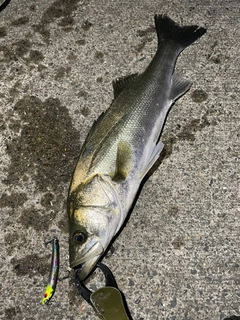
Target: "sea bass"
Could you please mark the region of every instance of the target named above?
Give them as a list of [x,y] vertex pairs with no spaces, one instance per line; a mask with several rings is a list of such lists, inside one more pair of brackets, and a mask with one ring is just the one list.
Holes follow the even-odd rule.
[[70,238],[69,242],[70,264],[72,268],[81,268],[79,274],[80,280],[84,280],[92,270],[107,248],[109,244],[121,227],[132,205],[137,192],[143,178],[158,158],[163,148],[163,143],[159,140],[166,117],[173,103],[190,88],[191,82],[180,78],[174,71],[176,60],[181,51],[205,34],[206,30],[195,25],[181,27],[167,16],[155,15],[155,24],[158,40],[158,47],[155,55],[144,73],[132,75],[113,81],[114,99],[108,110],[95,121],[82,147],[69,190],[68,203]]

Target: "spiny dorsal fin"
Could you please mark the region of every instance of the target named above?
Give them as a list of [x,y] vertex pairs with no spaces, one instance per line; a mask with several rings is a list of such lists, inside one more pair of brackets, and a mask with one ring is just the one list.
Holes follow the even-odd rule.
[[173,101],[177,100],[180,97],[188,91],[191,85],[191,81],[184,79],[181,78],[178,74],[174,73],[172,77],[172,86],[170,95],[170,99]]
[[96,129],[98,127],[105,115],[105,112],[102,112],[97,120],[94,121],[90,130],[83,145],[82,144],[81,152],[81,156],[85,157],[91,152],[93,151],[91,150],[87,150],[86,147],[88,143]]
[[132,151],[130,146],[128,142],[124,141],[120,141],[118,144],[117,154],[116,161],[116,166],[114,175],[112,179],[112,180],[117,182],[126,180],[127,176],[128,176],[130,171],[132,167]]
[[124,77],[119,78],[114,81],[113,81],[114,99],[116,99],[123,90],[138,77],[138,76],[137,72],[136,74],[132,74]]

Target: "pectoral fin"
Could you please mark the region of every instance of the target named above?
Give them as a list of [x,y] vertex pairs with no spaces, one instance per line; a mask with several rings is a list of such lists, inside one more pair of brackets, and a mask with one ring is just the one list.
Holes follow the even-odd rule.
[[151,168],[157,160],[160,155],[160,154],[164,147],[164,144],[160,141],[159,141],[154,148],[146,163],[140,173],[140,175],[139,177],[141,181],[147,173]]
[[130,145],[125,141],[120,141],[118,144],[116,161],[116,165],[115,172],[112,179],[113,181],[117,181],[117,182],[126,180],[127,176],[128,176],[130,171],[132,167],[132,151]]

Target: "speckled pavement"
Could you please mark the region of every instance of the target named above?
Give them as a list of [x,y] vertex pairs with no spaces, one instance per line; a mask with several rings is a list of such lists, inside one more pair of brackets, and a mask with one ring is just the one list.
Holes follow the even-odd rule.
[[[0,13],[0,208],[0,278],[0,319],[44,319],[93,320],[98,319],[91,308],[79,295],[71,279],[59,282],[51,304],[43,307],[40,303],[48,277],[51,257],[51,247],[45,248],[44,241],[56,236],[60,239],[61,265],[60,276],[64,276],[68,267],[68,223],[66,211],[67,192],[81,146],[93,122],[110,104],[113,97],[112,82],[116,77],[143,71],[155,53],[157,41],[153,26],[155,13],[165,13],[180,24],[196,24],[207,28],[207,34],[183,52],[178,60],[176,68],[178,72],[193,82],[191,90],[174,105],[168,117],[162,136],[165,148],[159,164],[144,185],[126,226],[113,244],[115,251],[102,260],[113,272],[120,288],[124,292],[133,320],[197,320],[221,320],[232,315],[240,315],[240,224],[239,185],[239,142],[240,6],[236,0],[131,1],[89,0],[50,0],[20,1],[12,0],[5,10]],[[102,285],[101,275],[96,271],[86,285],[93,290]]]

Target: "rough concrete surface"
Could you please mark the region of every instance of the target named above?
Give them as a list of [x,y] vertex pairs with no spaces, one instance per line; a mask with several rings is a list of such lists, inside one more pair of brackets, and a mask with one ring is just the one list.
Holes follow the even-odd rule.
[[[113,97],[111,81],[120,76],[143,71],[155,53],[157,41],[153,27],[154,13],[165,13],[181,24],[197,24],[208,29],[208,33],[181,54],[176,67],[179,73],[192,80],[193,84],[189,92],[174,105],[169,115],[161,138],[166,147],[159,165],[146,182],[125,227],[114,243],[114,252],[103,260],[112,270],[120,288],[124,293],[133,318],[138,320],[177,319],[223,319],[234,314],[240,316],[240,225],[239,186],[239,70],[240,8],[237,0],[129,1],[91,0],[87,1],[73,0],[12,0],[7,8],[0,13],[0,155],[0,242],[1,246],[0,261],[0,319],[97,319],[92,309],[79,295],[71,279],[59,282],[51,304],[43,307],[40,303],[48,277],[51,257],[51,247],[45,248],[44,240],[59,236],[61,253],[60,276],[64,276],[68,267],[68,221],[66,211],[67,192],[81,146],[93,121],[109,106]],[[102,284],[101,274],[94,273],[87,284],[93,291]]]

